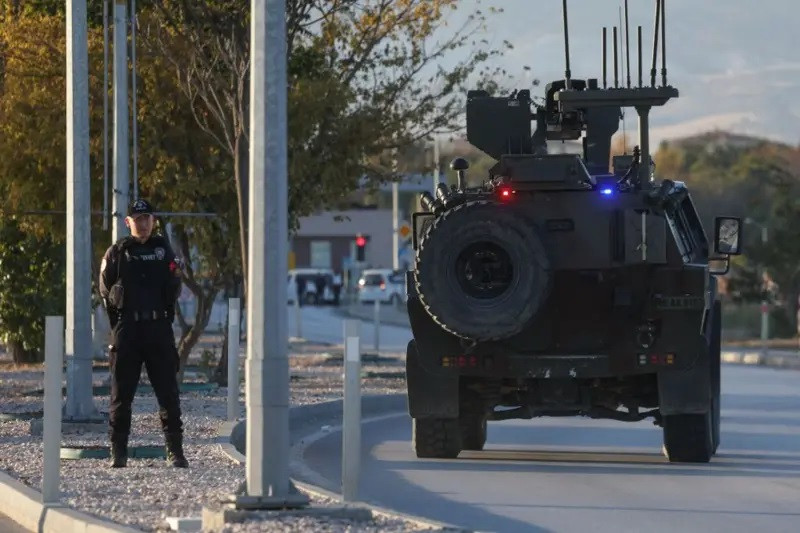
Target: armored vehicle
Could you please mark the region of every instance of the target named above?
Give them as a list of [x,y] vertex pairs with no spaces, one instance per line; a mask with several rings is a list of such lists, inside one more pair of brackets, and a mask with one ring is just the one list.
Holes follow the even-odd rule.
[[[716,217],[712,247],[685,183],[655,178],[649,143],[649,111],[678,96],[677,89],[667,84],[662,52],[662,84],[656,85],[658,17],[663,38],[664,5],[657,4],[651,85],[642,85],[640,52],[638,86],[620,85],[616,70],[613,87],[603,79],[570,79],[568,51],[566,77],[546,85],[542,104],[533,103],[528,89],[501,96],[471,90],[467,99],[467,141],[498,161],[480,186],[466,186],[467,160],[455,159],[451,166],[458,174],[458,185],[439,184],[435,195],[422,193],[422,210],[413,215],[415,263],[407,273],[408,312],[413,336],[406,351],[408,408],[413,421],[413,447],[418,457],[456,458],[462,450],[481,450],[486,442],[487,422],[548,416],[582,416],[636,422],[650,417],[663,431],[663,451],[671,462],[709,462],[720,442],[720,343],[721,309],[715,277],[728,272],[729,256],[740,253],[740,218]],[[639,141],[632,154],[611,157],[611,138],[618,129],[622,108],[635,108],[639,122]],[[549,154],[547,141],[582,138],[582,154]]]

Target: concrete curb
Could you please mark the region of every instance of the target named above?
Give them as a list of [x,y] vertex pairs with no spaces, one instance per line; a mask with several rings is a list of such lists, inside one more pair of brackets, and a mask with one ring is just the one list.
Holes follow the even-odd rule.
[[3,472],[0,472],[0,512],[30,531],[45,533],[62,533],[66,532],[79,533],[103,533],[108,532],[131,533],[141,533],[141,530],[134,529],[105,520],[62,504],[54,505],[46,505],[42,503],[42,497],[41,493]]
[[[373,322],[374,318],[374,309],[372,305],[365,305],[361,306],[355,305],[350,306],[342,306],[337,308],[337,312],[340,316],[358,319],[367,322]],[[398,312],[394,312],[395,310],[381,313],[381,324],[401,327],[410,328],[410,323],[407,316],[397,316]]]
[[723,351],[721,355],[721,360],[725,363],[751,365],[796,370],[800,370],[800,355],[790,355],[763,353],[759,351],[733,352],[731,351]]
[[[342,400],[334,400],[315,404],[290,407],[291,469],[300,475],[292,476],[292,482],[300,489],[318,497],[330,499],[344,504],[350,507],[367,509],[373,515],[410,522],[418,526],[448,531],[468,531],[452,525],[394,511],[366,501],[344,502],[341,494],[330,490],[333,484],[303,464],[302,457],[305,448],[315,441],[330,433],[341,430]],[[367,423],[402,414],[406,408],[406,394],[393,394],[391,395],[366,395],[362,397],[362,423]],[[226,422],[219,427],[217,442],[232,461],[242,464],[246,461],[245,455],[239,451],[244,440],[246,419],[233,422]]]

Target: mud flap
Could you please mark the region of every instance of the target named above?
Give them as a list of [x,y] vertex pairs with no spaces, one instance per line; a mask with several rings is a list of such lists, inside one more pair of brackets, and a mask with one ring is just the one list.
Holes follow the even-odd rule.
[[709,412],[711,405],[711,378],[708,349],[704,336],[699,336],[697,351],[699,355],[692,366],[684,369],[665,370],[658,373],[659,410],[662,416],[681,414],[703,414]]
[[459,414],[459,380],[458,375],[437,375],[429,373],[420,365],[416,343],[413,339],[408,345],[406,363],[406,370],[408,406],[409,415],[413,418],[457,418]]

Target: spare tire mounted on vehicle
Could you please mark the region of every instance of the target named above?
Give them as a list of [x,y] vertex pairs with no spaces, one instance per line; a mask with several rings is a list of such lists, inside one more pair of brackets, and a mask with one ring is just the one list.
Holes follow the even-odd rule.
[[550,283],[550,266],[544,246],[531,221],[513,211],[513,207],[486,201],[475,201],[462,204],[443,214],[427,227],[420,241],[416,262],[415,279],[420,300],[433,319],[449,332],[464,338],[476,340],[495,340],[509,337],[521,331],[534,317],[546,298]]

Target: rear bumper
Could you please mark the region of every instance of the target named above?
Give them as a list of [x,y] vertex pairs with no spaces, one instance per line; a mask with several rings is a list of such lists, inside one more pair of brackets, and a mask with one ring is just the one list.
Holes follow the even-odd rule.
[[504,355],[483,355],[479,354],[437,357],[421,356],[421,363],[427,372],[438,374],[493,378],[528,379],[551,379],[568,378],[577,379],[604,378],[631,375],[651,374],[672,369],[692,367],[696,358],[689,359],[672,354],[668,360],[667,355],[645,354],[615,355],[601,354],[547,354],[525,355],[518,354]]

